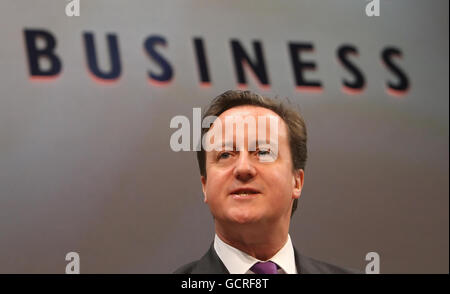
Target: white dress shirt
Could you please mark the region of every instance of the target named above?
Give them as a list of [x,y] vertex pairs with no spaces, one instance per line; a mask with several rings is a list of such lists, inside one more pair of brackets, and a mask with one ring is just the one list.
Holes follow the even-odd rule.
[[[250,269],[256,262],[266,262],[257,259],[236,248],[229,245],[222,241],[216,233],[214,241],[214,248],[217,254],[225,266],[231,274],[254,274]],[[273,257],[265,261],[271,261],[277,264],[279,268],[278,270],[278,274],[296,274],[298,273],[295,262],[295,256],[293,247],[289,234],[286,243]]]

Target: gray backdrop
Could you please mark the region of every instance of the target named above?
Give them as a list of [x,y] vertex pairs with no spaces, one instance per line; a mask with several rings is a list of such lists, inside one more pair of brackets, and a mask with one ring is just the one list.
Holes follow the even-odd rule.
[[[171,118],[177,114],[192,118],[192,107],[203,107],[220,92],[237,87],[229,42],[231,38],[238,38],[250,53],[252,40],[262,41],[271,84],[270,89],[262,89],[247,72],[250,89],[269,96],[287,97],[301,107],[309,132],[309,152],[304,189],[290,231],[294,244],[305,254],[336,264],[364,270],[366,252],[377,251],[381,257],[381,273],[449,273],[449,132],[448,1],[406,1],[380,0],[381,16],[365,16],[366,1],[347,0],[295,1],[119,1],[105,0],[81,1],[81,16],[68,18],[64,13],[66,1],[46,0],[33,1],[1,0],[0,8],[0,273],[64,273],[66,252],[75,251],[81,255],[81,273],[169,273],[181,265],[198,258],[207,250],[213,238],[213,223],[207,206],[203,204],[195,152],[173,152],[169,146]],[[55,80],[42,82],[30,81],[23,37],[23,28],[46,29],[58,39],[56,51],[63,63],[62,74]],[[97,84],[87,72],[82,37],[84,31],[94,32],[102,66],[108,68],[105,34],[111,32],[118,36],[123,71],[120,80],[112,85]],[[308,41],[314,44],[316,50],[303,56],[317,63],[317,71],[307,73],[308,79],[318,79],[325,85],[322,94],[296,91],[287,46],[288,41]],[[147,70],[158,72],[159,67],[143,53],[143,42],[149,35],[163,35],[169,44],[157,49],[173,65],[175,76],[170,84],[158,87],[147,82]],[[364,73],[367,81],[366,89],[358,96],[341,92],[342,79],[352,77],[336,60],[336,49],[345,42],[356,45],[360,55],[351,58]],[[404,97],[392,97],[385,90],[386,80],[395,81],[395,76],[381,64],[380,51],[389,45],[401,48],[404,58],[394,60],[409,77],[411,87]],[[204,38],[212,82],[211,87],[201,88],[191,40],[197,36]]]

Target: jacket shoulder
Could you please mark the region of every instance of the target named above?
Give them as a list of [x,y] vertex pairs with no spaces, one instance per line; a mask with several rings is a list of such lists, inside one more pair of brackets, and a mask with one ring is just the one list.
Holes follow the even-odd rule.
[[194,261],[182,266],[175,271],[174,274],[225,274],[229,273],[225,266],[216,253],[212,244],[208,251],[200,260]]
[[199,261],[194,261],[180,267],[172,273],[175,274],[191,274],[193,270],[196,266],[198,262]]

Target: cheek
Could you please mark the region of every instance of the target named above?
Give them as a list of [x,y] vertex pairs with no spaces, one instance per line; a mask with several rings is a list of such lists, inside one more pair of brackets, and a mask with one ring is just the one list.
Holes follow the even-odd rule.
[[208,179],[211,179],[212,184],[220,182],[224,182],[233,174],[231,173],[229,168],[215,167],[211,167],[208,171]]
[[277,199],[285,197],[290,198],[292,193],[293,189],[292,177],[288,175],[284,174],[285,175],[287,176],[283,176],[282,177],[283,173],[279,173],[281,174],[274,175],[270,180],[271,186],[270,184],[270,189],[278,196]]
[[206,192],[209,198],[210,197],[216,197],[221,194],[222,194],[224,189],[226,186],[224,182],[223,177],[214,173],[211,173],[211,177],[208,177],[206,184]]
[[206,192],[208,199],[212,200],[211,199],[215,196],[214,190],[215,192],[215,190],[212,186],[211,184],[207,184],[206,191]]

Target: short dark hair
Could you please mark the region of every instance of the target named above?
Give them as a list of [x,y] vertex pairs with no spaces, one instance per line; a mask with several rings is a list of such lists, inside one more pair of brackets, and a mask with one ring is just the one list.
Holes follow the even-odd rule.
[[[212,116],[218,116],[227,110],[238,106],[247,105],[251,105],[266,108],[271,110],[281,117],[287,126],[288,130],[288,136],[293,166],[293,170],[305,169],[307,157],[307,135],[305,122],[300,112],[295,110],[291,107],[287,107],[284,103],[276,99],[265,97],[250,91],[229,90],[214,98],[203,114],[202,121],[205,117]],[[207,178],[206,171],[206,153],[202,145],[200,151],[197,151],[197,158],[201,176]],[[297,208],[298,199],[294,199],[291,216]],[[201,135],[201,139],[209,130],[209,128],[202,128]]]

